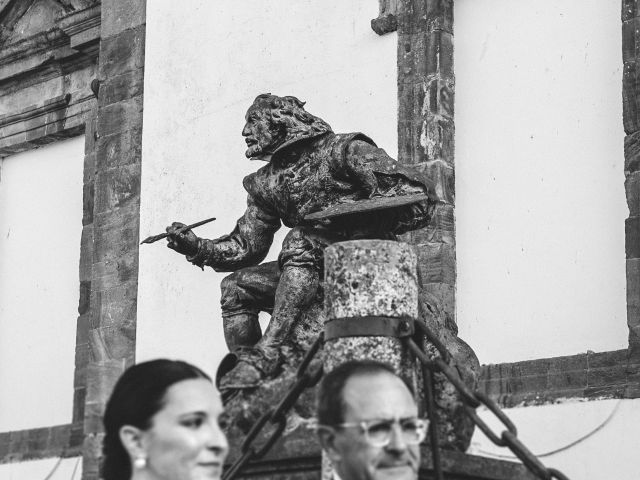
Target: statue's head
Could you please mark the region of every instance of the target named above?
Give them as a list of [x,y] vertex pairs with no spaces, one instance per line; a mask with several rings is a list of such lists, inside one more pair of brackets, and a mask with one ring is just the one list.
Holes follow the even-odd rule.
[[328,124],[319,118],[307,112],[304,108],[304,102],[292,96],[281,97],[269,94],[260,94],[254,101],[252,105],[248,110],[245,117],[246,123],[242,132],[248,147],[246,153],[247,158],[260,158],[270,155],[280,146],[291,139],[301,136],[310,136],[331,130]]

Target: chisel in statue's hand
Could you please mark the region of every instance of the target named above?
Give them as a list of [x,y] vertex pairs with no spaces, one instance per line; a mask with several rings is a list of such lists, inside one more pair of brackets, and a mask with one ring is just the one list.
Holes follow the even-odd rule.
[[[214,217],[208,219],[197,222],[193,224],[184,226],[177,230],[176,233],[181,234],[186,232],[192,229],[210,222],[211,222],[217,219]],[[150,244],[167,237],[169,233],[164,233],[154,236],[150,236],[144,239],[140,244],[144,244],[146,243]]]

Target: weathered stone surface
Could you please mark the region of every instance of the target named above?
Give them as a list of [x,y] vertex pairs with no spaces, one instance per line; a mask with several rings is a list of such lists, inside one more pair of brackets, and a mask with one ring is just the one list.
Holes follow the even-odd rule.
[[103,0],[102,1],[102,20],[103,24],[102,35],[104,39],[124,32],[129,29],[146,24],[146,1]]
[[97,480],[100,478],[99,471],[99,459],[102,453],[102,442],[104,437],[104,433],[85,433],[82,449],[82,455],[83,459],[82,464],[82,480]]
[[88,3],[80,7],[63,18],[58,23],[58,27],[64,31],[69,37],[70,46],[75,50],[82,52],[88,55],[97,56],[99,47],[101,15],[101,8],[99,4],[95,6],[95,2]]
[[72,429],[72,425],[66,424],[18,431],[6,432],[0,433],[0,464],[24,461],[40,458],[57,457],[67,457],[76,456],[80,453],[78,450],[78,445],[71,442],[70,434]]
[[637,0],[622,0],[621,17],[623,22],[638,16],[639,12],[638,11],[638,5]]
[[101,143],[101,138],[138,127],[142,124],[143,97],[140,95],[100,108],[99,110],[98,127],[97,131],[99,136],[98,145]]
[[639,130],[638,113],[638,64],[636,60],[629,60],[623,64],[623,122],[625,133],[631,134]]
[[627,203],[629,210],[629,215],[632,217],[640,215],[640,172],[635,172],[626,176],[625,183],[625,187]]
[[[417,256],[408,244],[390,241],[370,240],[361,240],[337,243],[325,250],[325,308],[328,326],[334,319],[373,316],[383,316],[397,318],[418,318],[418,290],[416,266]],[[326,339],[325,344],[324,370],[329,371],[348,360],[361,359],[375,359],[387,363],[410,384],[418,387],[414,360],[404,348],[399,337],[358,336]]]
[[140,163],[130,165],[97,174],[95,185],[95,202],[94,215],[125,207],[131,203],[135,204],[139,204],[140,186]]
[[0,116],[0,157],[32,149],[62,139],[80,135],[84,130],[84,116],[91,107],[91,100],[84,97],[78,98],[70,103],[72,97],[70,93],[47,100],[41,105],[32,105],[12,114]]
[[91,225],[87,225],[83,227],[81,236],[80,255],[79,276],[81,282],[86,281],[91,281],[92,275],[92,266],[93,244],[93,229]]
[[640,394],[637,388],[636,367],[639,362],[629,355],[627,350],[595,353],[591,352],[577,355],[482,366],[480,389],[504,407],[510,407],[526,405],[539,405],[551,403],[560,398],[637,398]]
[[101,137],[98,147],[98,152],[97,157],[99,161],[98,168],[102,170],[133,164],[139,163],[141,159],[142,130],[139,126],[131,129],[116,133],[112,135]]
[[[440,30],[431,30],[429,34],[427,42],[426,73],[429,77],[434,76],[440,79],[447,79],[447,82],[451,82],[454,77],[453,65],[454,61],[453,55],[454,53],[453,34],[449,32]],[[446,111],[453,112],[452,98],[451,100],[444,98],[447,93],[441,94],[448,106]],[[450,89],[451,84],[447,83]]]
[[129,132],[142,132],[142,80],[144,61],[144,22],[145,0],[124,2],[102,2],[102,36],[100,44],[99,77],[104,80],[99,96],[95,127],[95,145],[87,145],[87,149],[95,152],[95,175],[89,178],[96,185],[92,219],[94,236],[93,249],[91,305],[92,317],[88,336],[92,361],[87,371],[83,458],[83,480],[97,479],[102,437],[101,415],[114,383],[123,370],[134,361],[136,328],[140,189],[141,135],[133,135]]
[[[384,241],[355,241],[335,244],[327,249],[325,263],[325,303],[328,326],[334,318],[370,316],[410,317],[426,323],[447,347],[456,361],[463,378],[470,388],[475,388],[479,370],[479,363],[472,350],[456,336],[455,325],[442,309],[441,304],[434,296],[418,288],[417,259],[412,247],[406,244]],[[418,391],[422,391],[422,376],[409,352],[405,351],[401,341],[393,337],[346,337],[326,340],[325,346],[325,368],[329,370],[349,359],[373,358],[389,363]],[[468,446],[473,430],[473,424],[464,412],[460,396],[442,374],[436,374],[436,407],[439,419],[438,428],[441,445],[446,448],[464,451]],[[432,359],[439,356],[433,345],[427,342],[424,347]]]
[[622,46],[623,62],[636,61],[639,46],[638,42],[637,29],[639,24],[638,22],[638,18],[631,18],[622,22]]
[[142,94],[144,82],[144,68],[129,71],[118,76],[106,79],[100,86],[99,94],[101,106],[107,106]]
[[371,28],[379,35],[383,35],[395,31],[397,28],[397,16],[398,0],[379,0],[379,14],[377,18],[371,20]]
[[[83,185],[83,214],[82,223],[85,227],[93,222],[93,214],[95,195],[95,186],[93,181]],[[88,157],[93,157],[96,155],[91,155]]]
[[0,45],[8,45],[33,36],[37,34],[51,30],[55,27],[56,20],[59,16],[64,14],[65,10],[61,4],[56,2],[36,2],[33,0],[23,0],[19,2],[11,2],[9,6],[4,6],[0,20]]
[[89,363],[87,367],[87,387],[85,407],[85,432],[103,432],[102,417],[104,410],[104,399],[108,397],[114,386],[116,381],[125,369],[125,362],[121,360],[98,359]]
[[428,31],[428,16],[427,12],[428,6],[426,1],[414,1],[400,0],[398,3],[398,35],[409,35]]
[[450,285],[455,285],[456,268],[455,263],[455,250],[454,246],[439,242],[431,242],[417,245],[416,246],[420,260],[418,265],[420,278],[423,283],[442,283]]
[[630,332],[629,335],[630,344],[636,345],[640,344],[640,258],[626,259],[626,267],[627,289],[626,297],[627,303],[627,321]]
[[[87,110],[85,118],[85,156],[95,153],[97,134],[97,101],[93,103],[91,108]],[[95,167],[95,162],[90,166],[94,167],[89,169],[85,168],[83,181],[86,183],[92,180]],[[87,161],[85,157],[85,162]]]
[[626,257],[629,259],[640,258],[640,216],[633,216],[625,220],[625,245]]
[[325,255],[325,305],[329,322],[334,318],[374,315],[417,318],[418,309],[417,300],[416,255],[409,245],[397,242],[377,240],[357,240],[337,243],[327,248]]
[[[92,298],[94,294],[100,294],[105,290],[115,287],[127,281],[135,281],[137,277],[138,265],[138,260],[137,251],[133,251],[116,258],[94,263],[94,274],[92,284],[93,289],[92,294]],[[92,300],[92,310],[95,308]]]
[[[100,78],[106,79],[115,77],[131,71],[137,70],[144,67],[145,25],[141,25],[134,28],[125,30],[118,34],[107,38],[102,39],[100,47],[100,61],[99,70]],[[103,19],[102,29],[109,29],[109,27]],[[129,3],[144,3],[137,1]]]
[[[420,231],[416,231],[412,232],[412,239],[416,244],[420,244],[432,242],[437,242],[452,246],[455,246],[455,209],[453,205],[439,204],[437,208],[432,220],[427,228]],[[417,253],[420,253],[419,248]]]
[[434,283],[422,283],[422,290],[437,299],[443,316],[446,320],[447,328],[449,328],[452,332],[457,333],[457,326],[455,322],[455,285],[439,282]]

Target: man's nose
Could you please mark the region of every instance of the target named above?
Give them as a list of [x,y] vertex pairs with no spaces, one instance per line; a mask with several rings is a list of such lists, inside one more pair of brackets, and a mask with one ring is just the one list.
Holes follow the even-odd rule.
[[403,451],[407,449],[407,444],[405,440],[402,428],[398,423],[394,423],[391,430],[389,444],[385,447],[389,450],[396,451]]
[[247,136],[251,133],[248,122],[244,127],[242,131],[242,135],[245,136]]

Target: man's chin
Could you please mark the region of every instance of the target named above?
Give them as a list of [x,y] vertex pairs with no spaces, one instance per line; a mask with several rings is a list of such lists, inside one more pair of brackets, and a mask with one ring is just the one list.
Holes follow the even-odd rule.
[[401,465],[399,466],[378,467],[375,472],[375,480],[417,480],[417,472],[412,466],[408,465]]

